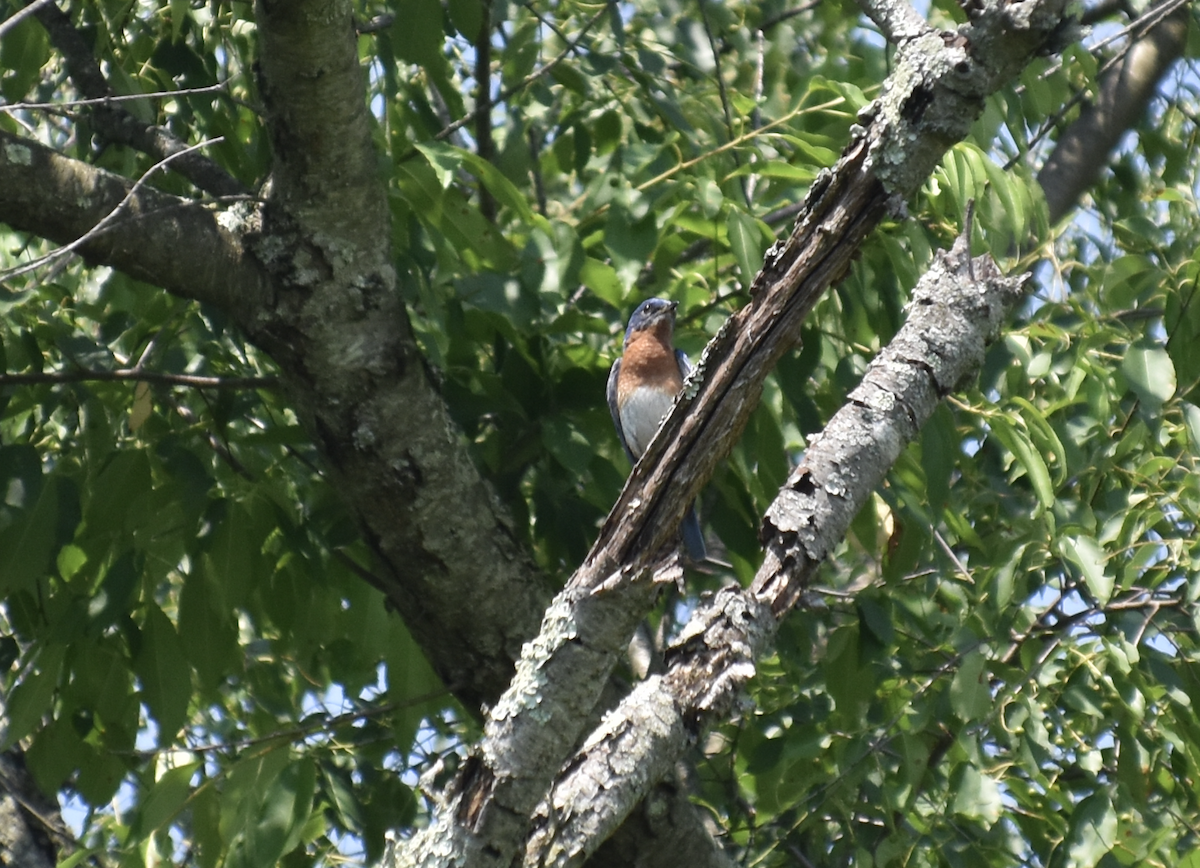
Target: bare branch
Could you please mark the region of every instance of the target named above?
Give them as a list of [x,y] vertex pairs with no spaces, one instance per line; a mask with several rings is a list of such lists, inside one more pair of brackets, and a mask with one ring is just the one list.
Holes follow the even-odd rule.
[[859,7],[878,27],[888,42],[897,45],[916,38],[924,32],[931,30],[930,26],[907,0],[857,0]]
[[154,173],[171,162],[203,147],[223,140],[219,138],[198,144],[169,156],[150,167],[129,189],[120,202],[107,214],[77,239],[31,262],[0,272],[0,279],[10,279],[33,271],[79,250],[111,229],[121,215],[129,210],[130,204]]
[[765,516],[762,531],[767,555],[749,591],[733,588],[719,593],[709,606],[697,612],[667,655],[668,671],[643,682],[613,711],[568,764],[566,773],[557,781],[526,852],[526,864],[580,866],[596,839],[606,836],[710,724],[727,716],[755,669],[755,662],[769,647],[781,619],[797,604],[818,566],[840,539],[905,446],[915,437],[941,398],[981,364],[985,348],[1021,295],[1022,279],[1003,278],[988,257],[969,258],[969,241],[964,234],[949,254],[942,254],[914,291],[910,318],[888,347],[873,361],[863,379],[820,436],[816,437]]
[[1082,194],[1095,183],[1107,164],[1109,155],[1123,133],[1143,114],[1163,75],[1181,55],[1186,44],[1190,12],[1188,3],[1170,0],[1146,12],[1137,25],[1148,26],[1135,40],[1119,65],[1101,76],[1099,90],[1092,103],[1083,109],[1078,119],[1060,135],[1056,146],[1037,177],[1046,195],[1051,224],[1056,223],[1075,205]]
[[278,380],[274,377],[224,377],[169,373],[132,369],[105,370],[82,369],[68,371],[0,373],[0,387],[5,386],[48,384],[55,385],[82,382],[128,381],[133,382],[145,382],[184,387],[220,389],[273,389],[278,387]]
[[0,38],[2,38],[29,16],[37,12],[41,9],[54,3],[54,0],[35,0],[24,8],[19,10],[1,23],[0,24]]
[[[115,96],[86,42],[76,29],[68,16],[52,2],[39,7],[35,13],[55,46],[62,53],[72,80],[82,93],[90,99],[104,100]],[[144,153],[161,159],[184,152],[186,145],[163,127],[141,123],[124,110],[101,103],[94,109],[93,118],[97,132],[109,141],[128,145]],[[198,188],[216,196],[243,195],[250,191],[214,162],[198,153],[191,153],[184,159],[179,161],[174,168]]]
[[[789,240],[774,245],[751,289],[752,299],[714,338],[646,453],[637,464],[587,560],[546,613],[540,636],[526,645],[510,688],[491,710],[480,750],[468,763],[431,825],[405,844],[401,859],[406,864],[442,864],[451,857],[467,865],[508,865],[525,840],[528,819],[581,734],[579,708],[589,709],[656,590],[650,569],[664,545],[669,545],[685,509],[743,430],[770,369],[797,340],[804,317],[827,287],[844,275],[861,244],[893,202],[897,205],[921,185],[952,143],[966,135],[989,95],[1017,74],[1060,24],[1065,2],[1046,0],[1040,3],[991,5],[959,39],[947,42],[932,30],[903,44],[882,97],[860,117],[862,124],[834,170],[816,179]],[[655,757],[630,766],[639,787],[649,786],[665,770]],[[660,734],[654,719],[641,718],[640,723]]]
[[217,84],[194,88],[177,89],[136,94],[118,95],[67,101],[42,103],[14,103],[0,106],[0,113],[11,113],[24,110],[33,111],[59,111],[72,108],[98,106],[107,106],[125,102],[193,95],[227,91],[228,82],[222,82]]

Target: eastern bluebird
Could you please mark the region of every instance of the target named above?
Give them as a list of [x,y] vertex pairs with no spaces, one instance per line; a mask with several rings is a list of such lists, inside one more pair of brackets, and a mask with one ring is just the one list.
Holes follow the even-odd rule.
[[[621,443],[632,465],[643,454],[672,405],[692,367],[686,355],[673,347],[673,332],[677,302],[652,297],[640,304],[631,316],[625,335],[623,356],[614,362],[607,383],[607,401]],[[690,560],[700,563],[707,559],[706,547],[694,505],[684,515],[681,530],[685,550]]]

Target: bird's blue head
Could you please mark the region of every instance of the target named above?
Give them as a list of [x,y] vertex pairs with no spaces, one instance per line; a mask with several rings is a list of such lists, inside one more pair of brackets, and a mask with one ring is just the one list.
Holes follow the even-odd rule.
[[635,310],[630,318],[625,336],[626,343],[634,332],[649,328],[666,319],[673,325],[678,302],[670,301],[660,298],[650,298],[640,304]]

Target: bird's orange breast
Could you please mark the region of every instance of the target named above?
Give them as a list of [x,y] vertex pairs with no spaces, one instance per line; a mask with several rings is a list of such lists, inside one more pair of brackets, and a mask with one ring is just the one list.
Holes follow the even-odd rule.
[[618,401],[622,403],[634,387],[646,387],[670,392],[672,396],[682,388],[683,379],[671,344],[650,330],[631,335],[623,353],[618,388]]

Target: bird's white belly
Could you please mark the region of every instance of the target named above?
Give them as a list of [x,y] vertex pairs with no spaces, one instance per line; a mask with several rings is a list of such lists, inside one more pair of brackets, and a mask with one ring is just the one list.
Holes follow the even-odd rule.
[[640,457],[645,451],[674,400],[674,396],[653,388],[639,387],[630,393],[622,406],[621,417],[623,432],[629,448],[635,457]]

